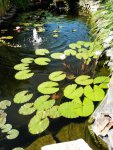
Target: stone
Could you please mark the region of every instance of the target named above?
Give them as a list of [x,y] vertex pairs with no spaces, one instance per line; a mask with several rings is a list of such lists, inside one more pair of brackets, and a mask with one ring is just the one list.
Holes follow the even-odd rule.
[[49,145],[42,147],[42,149],[40,150],[92,150],[86,142],[82,139],[79,139],[77,140],[66,142],[55,144]]

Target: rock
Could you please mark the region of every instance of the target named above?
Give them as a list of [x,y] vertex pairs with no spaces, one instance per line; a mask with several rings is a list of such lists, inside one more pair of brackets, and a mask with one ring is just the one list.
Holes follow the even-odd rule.
[[88,145],[83,139],[78,139],[78,140],[66,142],[55,144],[49,145],[42,147],[42,149],[40,150],[92,150]]
[[29,146],[24,150],[41,150],[41,147],[49,144],[53,144],[56,143],[52,136],[53,135],[47,135],[39,138],[35,141]]

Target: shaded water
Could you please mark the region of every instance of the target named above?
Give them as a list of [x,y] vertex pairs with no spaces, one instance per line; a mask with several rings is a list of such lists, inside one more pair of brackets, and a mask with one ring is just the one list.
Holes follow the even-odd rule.
[[[63,17],[53,17],[46,19],[44,24],[45,32],[38,34],[42,38],[42,42],[40,45],[33,42],[33,26],[24,27],[17,33],[14,29],[18,24],[21,21],[17,18],[14,24],[9,28],[7,32],[2,35],[6,35],[5,36],[9,35],[15,37],[9,42],[14,46],[21,45],[21,47],[17,47],[5,46],[0,47],[0,100],[4,99],[8,99],[12,101],[15,94],[19,91],[28,89],[34,93],[34,100],[38,95],[37,90],[37,85],[43,82],[48,80],[48,76],[52,71],[61,69],[63,62],[59,63],[58,61],[53,61],[49,66],[41,68],[36,66],[32,66],[32,69],[35,74],[31,79],[24,81],[18,81],[14,78],[14,74],[17,72],[13,70],[13,66],[20,62],[20,59],[26,57],[35,57],[34,53],[37,48],[44,48],[48,49],[51,53],[56,52],[62,52],[70,47],[67,46],[71,43],[78,41],[90,41],[91,34],[90,29],[85,22],[81,18]],[[57,119],[51,122],[50,126],[48,130],[42,134],[40,136],[50,133],[52,133],[55,138],[59,141],[63,141],[74,140],[78,138],[84,138],[90,145],[94,150],[98,150],[90,136],[87,129],[87,119],[75,119],[71,120],[62,118],[61,119]],[[28,116],[22,116],[18,114],[18,109],[20,108],[20,104],[19,106],[13,103],[12,103],[11,107],[6,111],[8,114],[7,123],[12,123],[13,127],[19,129],[21,135],[17,139],[13,140],[7,140],[1,137],[0,144],[0,150],[10,150],[15,147],[20,146],[25,147],[31,143],[35,139],[39,136],[33,136],[28,133],[27,125],[32,115]],[[78,76],[81,72],[80,71],[81,62],[76,59],[71,59],[70,61],[72,65],[72,71],[77,72],[77,68],[78,70]],[[59,132],[64,126],[67,126],[66,133],[64,132],[64,137],[59,138],[56,136]],[[56,38],[52,38],[53,30],[57,30],[56,29],[60,30],[59,36]],[[73,32],[74,29],[77,32]],[[90,75],[90,69],[89,72]]]

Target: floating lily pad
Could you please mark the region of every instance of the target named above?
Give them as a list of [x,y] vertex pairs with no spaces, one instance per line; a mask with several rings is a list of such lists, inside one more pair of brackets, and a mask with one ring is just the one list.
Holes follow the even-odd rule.
[[19,80],[24,80],[30,78],[35,74],[30,72],[32,71],[30,70],[22,70],[24,71],[20,71],[15,74],[15,78]]
[[33,62],[34,59],[32,58],[25,58],[21,59],[21,62],[25,64],[29,64]]
[[64,51],[64,53],[66,56],[70,56],[73,55],[71,56],[76,56],[76,52],[77,53],[75,50],[71,49],[68,49]]
[[76,104],[73,102],[66,102],[64,103],[59,106],[59,112],[61,115],[62,116],[68,118],[76,118],[80,116],[77,114],[76,109],[77,109],[82,106],[80,104]]
[[53,37],[56,38],[60,35],[57,34],[53,34]]
[[55,100],[51,99],[49,101],[50,96],[48,95],[43,95],[45,96],[41,96],[38,98],[37,99],[34,103],[34,106],[36,109],[41,111],[42,110],[47,110],[51,108],[55,103]]
[[61,57],[65,54],[61,53],[55,53],[51,54],[51,57],[55,59],[61,59]]
[[17,147],[13,149],[11,150],[24,150],[24,149],[20,147]]
[[56,118],[60,117],[60,114],[58,110],[59,108],[59,106],[53,106],[49,111],[49,117],[52,118]]
[[28,94],[28,90],[24,91],[22,91],[16,94],[14,98],[14,102],[19,104],[22,103],[28,102],[33,96],[33,94]]
[[57,33],[62,32],[59,30],[55,30],[52,32]]
[[49,52],[47,49],[36,49],[35,54],[37,55],[41,55],[42,56],[50,53]]
[[103,100],[103,99],[105,95],[105,91],[104,93],[103,88],[102,90],[99,86],[95,85],[94,86],[93,90],[92,87],[89,85],[85,87],[84,90],[84,95],[88,98],[93,101],[99,101]]
[[81,108],[80,106],[77,110],[76,108],[76,111],[79,116],[86,117],[92,114],[94,110],[94,106],[93,102],[89,99],[88,98],[84,98],[83,103],[81,101]]
[[19,131],[15,129],[13,129],[9,131],[7,136],[6,137],[6,138],[11,140],[17,138],[19,134]]
[[110,79],[109,77],[104,76],[100,76],[95,78],[93,83],[95,84],[104,83],[109,83]]
[[28,64],[22,63],[20,64],[18,64],[14,66],[14,69],[17,70],[27,70],[29,68]]
[[37,32],[45,32],[45,28],[40,27],[40,29],[39,27]]
[[76,58],[81,59],[82,59],[83,55],[82,53],[77,53],[76,56]]
[[13,39],[13,36],[4,36],[0,37],[1,40],[6,40],[7,39],[8,40]]
[[11,102],[8,100],[2,100],[0,103],[0,109],[7,109],[7,107],[11,106]]
[[66,74],[62,71],[58,71],[54,72],[49,75],[49,79],[53,81],[60,81],[65,79],[66,78]]
[[90,79],[90,76],[86,75],[81,75],[79,76],[75,79],[75,81],[76,83],[82,85],[88,85],[93,83],[93,79]]
[[12,125],[10,124],[4,124],[6,125],[2,126],[1,130],[3,130],[1,132],[3,133],[8,132],[12,129]]
[[58,88],[59,84],[57,82],[48,81],[41,83],[38,87],[38,91],[44,94],[52,94],[57,92],[58,90],[59,92],[59,86]]
[[44,66],[42,65],[47,65],[50,64],[48,63],[52,61],[48,58],[40,57],[41,58],[36,58],[34,61],[36,64]]
[[33,113],[36,109],[33,107],[33,103],[26,103],[28,104],[24,104],[24,105],[20,107],[19,112],[19,114],[25,115],[29,115]]
[[73,85],[68,85],[64,90],[64,96],[70,99],[73,99],[77,97],[81,97],[83,94],[83,89],[84,88],[80,87],[78,89],[76,84],[71,84]]
[[46,118],[42,120],[40,118],[40,116],[39,118],[36,114],[30,121],[28,126],[29,130],[30,133],[33,134],[37,134],[41,133],[46,130],[49,125],[49,120],[50,119]]
[[6,122],[6,118],[7,114],[2,110],[0,110],[0,128],[3,127]]
[[108,89],[108,83],[102,83],[98,86],[103,89]]

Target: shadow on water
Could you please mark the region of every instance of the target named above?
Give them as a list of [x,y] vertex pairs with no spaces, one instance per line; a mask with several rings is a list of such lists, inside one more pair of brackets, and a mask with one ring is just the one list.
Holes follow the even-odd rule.
[[[69,49],[68,45],[71,43],[76,42],[81,40],[86,41],[90,41],[90,35],[91,37],[90,29],[82,19],[66,17],[61,18],[59,17],[52,17],[51,20],[47,20],[44,26],[46,31],[43,33],[39,33],[39,35],[42,39],[41,45],[33,44],[33,37],[32,33],[33,31],[33,27],[27,27],[23,28],[19,33],[13,30],[19,22],[18,23],[18,18],[15,23],[7,32],[2,35],[6,36],[9,35],[14,37],[10,42],[13,47],[8,46],[4,46],[0,47],[0,99],[8,99],[12,101],[15,94],[19,91],[27,89],[34,93],[33,101],[40,95],[37,91],[37,85],[47,80],[49,75],[52,71],[61,69],[63,62],[59,63],[58,61],[52,63],[48,66],[41,69],[36,66],[32,66],[32,70],[37,74],[30,79],[25,81],[17,81],[14,77],[16,72],[13,68],[13,66],[19,63],[21,58],[28,57],[35,57],[34,53],[36,48],[44,48],[49,49],[50,53],[57,52],[62,52],[66,49]],[[74,140],[78,138],[82,138],[86,140],[94,150],[98,150],[91,139],[87,129],[87,119],[74,119],[72,120],[63,118],[52,120],[49,129],[42,134],[37,136],[33,136],[29,134],[28,130],[27,125],[32,115],[26,117],[18,114],[18,110],[20,107],[12,102],[11,107],[6,110],[8,115],[7,119],[7,123],[12,123],[13,127],[19,129],[21,135],[17,139],[13,140],[7,140],[1,137],[0,144],[0,150],[10,150],[15,147],[20,146],[25,147],[38,137],[50,133],[54,136],[57,141],[63,141]],[[57,30],[57,29],[61,31],[58,38],[52,38],[53,30]],[[78,67],[80,71],[80,62],[74,61],[76,60],[71,59],[71,63],[75,66],[75,71]],[[60,132],[62,130],[67,132],[62,136]],[[21,45],[21,47],[14,47],[14,45]],[[74,29],[77,32],[73,32]]]

